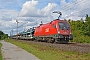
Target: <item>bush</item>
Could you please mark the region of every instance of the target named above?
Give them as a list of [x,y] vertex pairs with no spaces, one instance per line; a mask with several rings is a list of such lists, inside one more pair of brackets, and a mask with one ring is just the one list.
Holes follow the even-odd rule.
[[2,56],[1,51],[2,44],[0,42],[0,60],[2,60]]
[[88,36],[80,35],[82,36],[78,36],[74,37],[74,41],[73,39],[74,42],[83,43],[90,43],[90,37]]

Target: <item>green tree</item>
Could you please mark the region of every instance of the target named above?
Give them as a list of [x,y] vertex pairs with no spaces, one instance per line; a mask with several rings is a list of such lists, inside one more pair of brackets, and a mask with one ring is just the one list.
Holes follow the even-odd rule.
[[6,34],[1,31],[0,32],[0,40],[7,38],[8,38],[8,34]]
[[1,30],[0,32],[0,39],[2,39],[2,37],[4,34]]
[[79,20],[71,20],[69,19],[68,21],[70,24],[72,31],[74,39],[73,40],[74,42],[85,43],[90,43],[90,18],[86,13],[86,17],[85,22],[82,18]]
[[4,35],[5,34],[1,31],[0,30],[0,35]]
[[85,30],[86,30],[85,35],[86,35],[90,36],[90,16],[89,18],[88,14],[86,14],[86,18],[85,22],[86,20],[85,25],[86,25]]

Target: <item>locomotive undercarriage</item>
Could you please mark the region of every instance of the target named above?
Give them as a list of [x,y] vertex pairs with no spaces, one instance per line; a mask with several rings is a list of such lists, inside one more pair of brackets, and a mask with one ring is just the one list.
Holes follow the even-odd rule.
[[35,37],[36,41],[42,41],[50,43],[68,43],[70,39],[71,41],[73,39],[72,35],[66,35],[56,34],[58,35],[53,35],[45,36],[41,36]]
[[35,41],[44,42],[53,43],[54,41],[54,39],[52,37],[48,36],[47,37],[45,36],[46,37],[42,36],[37,36],[39,37],[35,37]]
[[[68,43],[70,41],[68,40],[73,40],[73,38],[72,34],[70,35],[65,35],[57,34],[53,34],[55,35],[42,36],[36,36],[38,37],[32,36],[19,36],[18,39],[25,40],[32,40],[42,42],[55,43]],[[17,38],[16,36],[15,38]]]

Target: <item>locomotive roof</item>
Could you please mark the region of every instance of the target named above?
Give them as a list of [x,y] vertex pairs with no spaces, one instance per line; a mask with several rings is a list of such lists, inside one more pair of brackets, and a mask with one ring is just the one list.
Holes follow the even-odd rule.
[[50,24],[55,21],[58,22],[68,22],[66,20],[62,20],[56,19],[52,21],[44,24],[40,24],[40,25],[36,27],[40,27],[42,25]]
[[66,20],[62,20],[56,19],[50,22],[51,23],[55,21],[60,22],[66,22]]

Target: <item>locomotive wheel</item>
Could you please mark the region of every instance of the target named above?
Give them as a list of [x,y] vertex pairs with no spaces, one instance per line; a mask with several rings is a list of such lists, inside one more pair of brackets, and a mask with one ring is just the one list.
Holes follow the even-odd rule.
[[58,43],[58,40],[56,39],[54,39],[54,43]]
[[55,41],[54,38],[51,42],[52,43],[56,42]]
[[50,43],[50,39],[46,42]]
[[46,42],[50,43],[54,43],[54,39],[50,39]]
[[37,37],[37,39],[36,37],[34,41],[37,42],[41,42],[39,37]]

